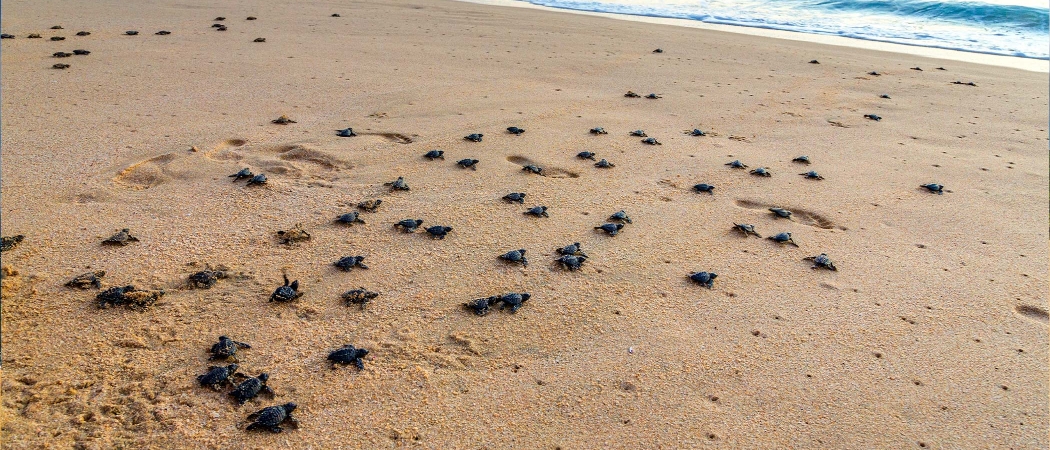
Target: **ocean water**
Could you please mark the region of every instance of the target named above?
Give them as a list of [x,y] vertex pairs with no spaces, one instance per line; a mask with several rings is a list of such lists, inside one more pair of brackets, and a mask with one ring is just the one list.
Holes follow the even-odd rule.
[[910,45],[1039,59],[1050,59],[1050,0],[988,0],[976,1],[880,0],[682,0],[518,0],[533,4],[557,8],[597,12],[694,20],[707,23],[772,29],[837,36]]

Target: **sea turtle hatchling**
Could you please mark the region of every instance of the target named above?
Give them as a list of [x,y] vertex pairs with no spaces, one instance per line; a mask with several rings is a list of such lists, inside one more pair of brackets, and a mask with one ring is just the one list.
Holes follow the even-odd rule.
[[645,98],[650,99],[659,99],[663,97],[654,93],[651,93],[647,95],[646,94]]
[[23,241],[25,237],[24,235],[16,235],[14,236],[8,236],[0,237],[0,253],[8,251],[12,249]]
[[631,98],[638,98],[642,97],[638,94],[634,92],[629,90],[625,95],[624,93],[624,97]]
[[281,244],[289,245],[311,240],[311,235],[303,228],[301,223],[297,223],[295,226],[287,230],[280,230],[276,232],[278,241]]
[[250,179],[254,177],[254,175],[250,169],[251,168],[244,168],[236,173],[227,177],[234,178],[234,182],[240,181],[242,179]]
[[746,169],[748,166],[744,164],[738,160],[735,160],[730,162],[725,164],[725,165],[729,166],[734,169]]
[[792,216],[792,212],[783,208],[775,207],[767,209],[772,213],[773,213],[775,218],[789,218]]
[[212,20],[215,21],[222,21],[226,20],[226,18],[222,16],[219,16]]
[[661,145],[663,144],[656,139],[656,138],[652,137],[648,137],[646,138],[641,140],[642,143],[649,145]]
[[333,263],[333,267],[334,266],[341,270],[349,272],[355,267],[359,267],[363,269],[368,269],[368,266],[363,263],[365,256],[358,256],[345,256],[341,258],[337,261]]
[[616,236],[625,225],[622,223],[606,223],[599,226],[594,227],[594,229],[603,231],[612,236]]
[[161,30],[157,32],[156,31],[155,35],[169,35],[172,33],[169,31],[165,30]]
[[481,142],[483,138],[483,134],[481,133],[473,133],[464,137],[463,139],[466,140],[474,142]]
[[139,34],[139,32],[135,30],[127,30],[129,31],[125,31],[125,35],[134,36]]
[[798,174],[808,179],[821,180],[825,178],[821,176],[815,171],[807,171],[809,172]]
[[376,298],[381,294],[373,292],[362,287],[360,288],[351,290],[344,292],[341,296],[348,306],[352,304],[357,304],[363,309],[367,303]]
[[760,238],[763,237],[757,233],[755,229],[754,225],[748,224],[740,224],[734,223],[734,229],[743,233],[745,238],[750,234],[752,234]]
[[298,429],[300,423],[290,414],[297,408],[297,404],[293,402],[289,402],[282,405],[270,406],[254,413],[248,416],[247,420],[254,421],[246,427],[246,431],[259,430],[266,430],[275,433],[280,433],[284,431],[280,425],[286,422],[294,429]]
[[713,195],[713,191],[715,188],[715,186],[704,183],[693,185],[693,189],[699,193],[707,193]]
[[233,384],[231,379],[237,372],[239,366],[236,364],[231,364],[227,366],[213,366],[209,367],[208,372],[197,377],[199,384],[203,387],[207,387],[216,391],[220,390],[224,386]]
[[357,208],[367,212],[371,212],[372,213],[376,212],[382,203],[382,199],[373,199],[371,200],[363,201],[357,204]]
[[592,134],[600,134],[598,135],[604,134],[608,134],[608,133],[604,128],[600,127],[596,127],[591,129],[588,131]]
[[880,93],[879,98],[886,99],[891,99],[891,97],[887,94],[881,94]]
[[792,163],[793,162],[801,164],[805,164],[807,165],[811,163],[809,157],[805,155],[801,155],[792,159]]
[[583,152],[579,152],[576,156],[581,159],[584,159],[595,160],[595,158],[596,154],[592,152],[586,151],[581,151]]
[[255,43],[264,43],[266,42],[266,38],[260,37],[258,38],[256,38],[252,41]]
[[528,293],[509,293],[498,297],[498,301],[501,302],[500,309],[509,308],[511,313],[515,313],[524,303],[530,299],[531,295]]
[[525,255],[527,251],[524,249],[520,249],[516,250],[512,250],[499,256],[500,259],[508,262],[521,264],[524,268],[528,266],[528,261]]
[[289,118],[285,115],[281,115],[280,117],[271,121],[272,123],[276,124],[285,125],[289,124],[298,123],[297,122]]
[[49,39],[52,41],[61,41],[66,39],[65,37],[59,36],[53,36]]
[[262,373],[258,376],[248,378],[236,386],[229,394],[237,403],[242,405],[246,402],[256,397],[260,392],[268,395],[272,398],[275,394],[273,390],[266,384],[270,375],[266,373]]
[[55,25],[55,26],[50,27],[50,29],[55,30],[60,30],[64,29],[63,27],[59,25]]
[[399,228],[402,232],[411,233],[415,232],[418,227],[423,223],[423,219],[404,219],[394,224],[394,228]]
[[821,253],[820,255],[816,256],[803,258],[803,260],[814,262],[813,263],[812,269],[822,268],[833,271],[837,271],[837,269],[832,261],[828,257],[825,253]]
[[482,316],[486,315],[489,311],[491,306],[500,300],[498,296],[493,296],[486,298],[479,298],[463,304],[464,307],[474,312],[475,315]]
[[556,249],[556,253],[561,255],[565,255],[586,256],[581,249],[581,244],[578,242]]
[[519,135],[525,132],[525,129],[519,128],[520,127],[511,126],[506,129],[508,133],[516,135]]
[[441,150],[438,150],[434,149],[436,150],[431,150],[424,154],[423,156],[428,159],[432,160],[439,159],[444,159],[443,153],[445,153]]
[[241,342],[235,341],[226,336],[220,336],[217,343],[214,343],[210,348],[209,352],[211,355],[208,360],[228,360],[237,361],[236,354],[239,349],[252,349],[251,345]]
[[639,137],[647,137],[647,135],[644,131],[639,129],[640,130],[635,130],[628,133],[632,136]]
[[257,17],[253,16],[249,16],[244,20],[257,20]]
[[790,244],[798,247],[798,245],[792,238],[792,233],[788,232],[782,232],[767,238],[779,244]]
[[962,85],[974,87],[978,87],[977,86],[974,82],[963,82],[956,80],[958,81],[954,81],[950,83],[956,85]]
[[62,58],[74,56],[73,55],[72,53],[64,52],[58,51],[60,52],[56,52],[51,56],[58,58]]
[[661,53],[665,52],[660,48],[658,48],[654,50],[653,49],[652,53]]
[[345,225],[353,225],[357,223],[365,224],[366,222],[362,219],[360,217],[358,212],[351,212],[340,215],[333,222]]
[[581,269],[583,263],[587,260],[587,256],[564,255],[556,259],[556,262],[560,264],[564,269],[571,271],[576,271]]
[[623,209],[619,211],[614,213],[606,220],[625,223],[633,223],[631,219]]
[[52,64],[52,68],[62,70],[67,69],[72,66],[69,64],[61,63],[57,63],[53,65]]
[[27,36],[27,38],[32,39],[36,39],[41,38],[43,37],[39,34],[33,33]]
[[426,229],[426,231],[432,239],[439,239],[443,240],[449,232],[450,232],[454,229],[451,227],[437,225],[439,226],[432,226]]
[[503,200],[509,202],[516,202],[522,205],[526,196],[526,193],[510,193],[502,197]]
[[549,217],[546,206],[536,206],[531,208],[522,214],[538,217]]
[[131,234],[129,228],[123,228],[113,235],[102,241],[102,245],[114,245],[125,246],[133,242],[137,242],[140,240]]
[[457,161],[457,165],[465,169],[467,168],[477,171],[476,165],[480,161],[476,159],[472,159],[466,158],[468,159],[462,159]]
[[750,171],[749,173],[753,175],[765,177],[771,177],[772,173],[769,169],[763,167],[759,167]]
[[87,50],[81,49],[76,49],[71,52],[75,55],[81,55],[79,56],[89,55],[91,52]]
[[331,369],[335,369],[337,365],[345,365],[352,364],[360,370],[364,369],[362,358],[366,356],[369,352],[368,350],[356,347],[348,344],[330,353],[326,359],[332,363]]
[[356,134],[352,128],[348,127],[348,128],[337,130],[337,136],[340,137],[354,137],[358,135]]
[[866,114],[862,117],[875,121],[881,121],[882,118],[880,116],[873,114]]
[[395,181],[384,183],[384,186],[390,186],[390,191],[409,191],[410,187],[405,183],[404,178],[399,176]]
[[66,283],[64,285],[71,288],[86,289],[93,287],[97,289],[101,289],[101,279],[106,275],[106,271],[100,269],[99,271],[89,272],[78,275]]
[[817,60],[815,59],[808,62],[811,64],[819,64],[821,63]]
[[881,74],[879,72],[875,71],[872,71],[867,73],[867,74],[873,76],[881,76]]
[[944,186],[939,184],[933,183],[924,184],[919,187],[924,188],[930,192],[935,194],[942,195],[944,191],[943,190]]
[[522,170],[530,173],[542,175],[542,173],[543,169],[541,167],[531,164],[526,165],[522,166]]
[[112,287],[97,294],[96,298],[99,302],[99,308],[106,308],[110,305],[119,306],[126,306],[135,310],[143,310],[152,305],[165,294],[165,290],[138,290],[133,285]]
[[193,287],[200,289],[209,289],[215,285],[218,280],[228,278],[227,272],[223,270],[209,270],[199,271],[188,276],[188,283]]
[[692,136],[702,137],[707,135],[707,133],[699,129],[694,129],[688,133]]
[[614,168],[615,164],[611,163],[605,159],[601,159],[601,160],[593,164],[597,168]]
[[248,186],[263,185],[267,184],[268,180],[267,176],[264,174],[256,174],[250,179],[248,181],[245,186],[248,187]]
[[15,37],[16,36],[9,34],[5,33],[1,33],[3,34],[0,34],[0,39],[14,39]]
[[299,291],[299,284],[298,279],[290,283],[286,274],[283,275],[284,284],[275,289],[269,300],[271,302],[277,301],[278,302],[291,302],[301,297],[303,293]]
[[713,288],[713,282],[717,276],[717,273],[703,271],[701,272],[695,272],[690,274],[689,277],[691,280],[709,289]]

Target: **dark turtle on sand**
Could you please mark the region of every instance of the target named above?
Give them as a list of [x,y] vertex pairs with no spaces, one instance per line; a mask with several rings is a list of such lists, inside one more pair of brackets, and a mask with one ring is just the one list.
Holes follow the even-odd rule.
[[512,134],[519,135],[525,132],[525,129],[519,128],[520,127],[511,126],[513,127],[509,127],[506,129],[508,133]]
[[423,223],[423,219],[404,219],[394,224],[394,228],[400,228],[402,232],[410,233],[415,232],[418,227]]
[[125,246],[133,242],[137,242],[140,240],[131,234],[129,228],[124,228],[108,238],[102,241],[102,245],[114,245]]
[[595,163],[594,166],[598,168],[611,168],[615,167],[615,164],[609,162],[605,159],[601,159],[601,160]]
[[730,168],[739,169],[745,169],[748,167],[747,165],[742,163],[739,160],[735,160],[725,164],[726,165],[732,167]]
[[61,58],[70,57],[74,55],[72,53],[64,52],[59,51],[61,52],[54,52],[52,56],[57,58]]
[[622,223],[607,223],[593,228],[597,230],[601,230],[605,232],[611,236],[616,236],[619,232],[625,225]]
[[632,136],[639,137],[647,137],[647,134],[642,130],[635,130],[628,133]]
[[351,212],[340,215],[333,221],[340,224],[348,225],[352,225],[358,223],[365,224],[365,221],[359,217],[359,213],[355,212]]
[[341,15],[337,13],[333,13],[330,17],[341,17]]
[[470,159],[468,158],[457,161],[457,165],[463,168],[468,168],[477,171],[476,165],[480,161],[476,159]]
[[226,18],[222,16],[218,17],[212,20],[214,21],[222,21],[226,20]]
[[1,33],[3,34],[0,34],[0,39],[14,39],[15,37],[16,36],[9,34],[5,33]]
[[752,234],[760,238],[762,237],[755,230],[754,225],[748,224],[740,224],[734,223],[734,229],[738,230],[744,234],[745,238],[750,234]]
[[483,134],[479,133],[474,133],[466,136],[462,139],[474,142],[481,142],[483,138]]
[[285,115],[281,115],[280,117],[271,121],[272,123],[277,124],[283,125],[297,123],[297,122],[289,118]]
[[111,288],[101,292],[96,296],[100,308],[105,308],[110,305],[119,306],[126,306],[135,310],[143,310],[152,305],[166,294],[164,290],[139,290],[129,284],[128,286],[120,286]]
[[436,150],[431,150],[424,154],[423,156],[428,159],[432,160],[439,159],[444,159],[443,153],[445,153],[441,150],[438,150],[434,149]]
[[788,232],[783,232],[766,238],[772,240],[777,243],[781,244],[785,244],[785,243],[793,245],[798,247],[798,244],[793,241],[792,237],[792,233]]
[[537,217],[549,217],[546,206],[536,206],[524,212],[525,215],[531,215]]
[[509,308],[511,313],[515,313],[523,304],[526,300],[527,302],[531,296],[529,293],[509,293],[498,297],[498,301],[501,302],[500,309]]
[[246,186],[262,185],[267,184],[268,180],[265,174],[258,174],[250,178],[246,184]]
[[52,68],[61,70],[70,68],[70,64],[58,63],[57,63],[52,66]]
[[106,271],[100,269],[99,271],[89,272],[78,275],[64,285],[71,288],[86,289],[93,287],[97,289],[101,289],[101,279],[106,275]]
[[248,416],[247,420],[254,421],[246,427],[246,431],[261,430],[266,430],[275,433],[280,433],[284,431],[280,425],[286,422],[294,429],[298,429],[299,423],[291,414],[298,406],[294,403],[290,402],[285,404],[267,407]]
[[249,16],[244,20],[257,20],[257,17],[253,16]]
[[499,301],[498,295],[486,298],[479,298],[463,304],[464,307],[473,311],[475,315],[482,316],[486,315],[493,304]]
[[216,27],[215,26],[216,31],[227,31],[228,27],[224,25],[220,25]]
[[809,172],[798,174],[808,179],[821,180],[825,178],[821,176],[815,171],[807,171]]
[[384,183],[384,186],[390,186],[390,191],[409,191],[410,187],[406,184],[403,177],[398,177],[395,181]]
[[638,98],[642,97],[638,94],[632,91],[628,91],[625,95],[624,93],[624,97],[631,98]]
[[587,260],[587,256],[564,255],[556,259],[556,262],[560,264],[564,269],[571,271],[576,271],[581,268],[583,263]]
[[360,209],[367,212],[376,212],[382,203],[382,199],[372,199],[374,200],[369,200],[358,203],[356,206]]
[[59,36],[54,36],[49,39],[52,41],[61,41],[66,39],[65,37]]
[[134,36],[139,34],[139,32],[135,30],[129,30],[125,32],[125,34],[130,36]]
[[283,275],[284,284],[275,289],[269,300],[271,302],[275,301],[280,302],[288,302],[293,301],[301,297],[303,293],[299,291],[299,284],[298,279],[290,283],[287,274]]
[[[258,43],[262,43],[266,42],[266,39],[261,37],[253,39],[253,42]],[[342,134],[339,135],[342,136]],[[351,131],[352,133],[352,130]]]
[[771,171],[768,169],[763,167],[759,167],[750,171],[749,173],[753,175],[765,177],[771,177]]
[[165,30],[161,30],[155,33],[157,35],[169,35],[172,33],[169,31]]
[[27,38],[32,39],[42,38],[43,37],[39,34],[34,33],[28,35]]
[[935,68],[935,70],[947,71],[947,69],[943,67],[939,67]]
[[920,186],[920,187],[925,189],[932,193],[935,193],[941,195],[943,194],[943,185],[938,184],[934,183],[925,184]]
[[910,68],[911,70],[922,71],[924,70],[919,67],[914,67]]
[[576,155],[578,158],[585,159],[595,160],[595,153],[587,151],[582,151],[584,152],[581,152]]
[[811,64],[819,64],[821,63],[817,60],[815,59],[808,62]]
[[653,53],[663,53],[663,50],[660,48],[656,48],[658,49],[653,50]]
[[211,355],[208,360],[230,360],[237,361],[236,354],[239,349],[252,349],[251,345],[241,342],[235,341],[226,336],[220,336],[217,343],[213,344],[210,348],[209,352]]
[[837,271],[837,269],[832,261],[828,257],[825,253],[821,253],[820,255],[816,256],[803,258],[803,260],[814,262],[813,263],[812,269],[822,268],[833,271]]
[[233,384],[231,378],[237,374],[238,364],[231,364],[227,366],[211,366],[206,374],[200,375],[196,378],[202,387],[208,387],[216,391],[220,390],[224,386]]
[[234,174],[227,176],[233,178],[234,178],[234,182],[238,181],[242,179],[250,179],[255,176],[249,168],[243,168],[238,172]]
[[688,133],[692,136],[705,136],[708,134],[707,133],[699,129],[694,129]]
[[791,218],[792,212],[788,210],[778,207],[775,207],[767,209],[774,214],[775,218]]
[[23,241],[25,237],[24,235],[16,235],[14,236],[8,236],[0,237],[0,253],[8,251],[12,249]]
[[881,121],[882,118],[880,116],[873,114],[865,114],[863,117],[870,120],[877,121]]
[[977,85],[973,82],[968,82],[954,81],[950,84],[961,85],[976,87]]
[[352,364],[360,370],[364,369],[362,358],[366,356],[369,352],[369,350],[356,348],[352,345],[348,344],[339,349],[332,352],[328,355],[327,360],[332,362],[332,369],[336,369],[336,365],[345,365]]
[[359,267],[363,269],[368,269],[368,266],[363,263],[365,256],[345,256],[341,258],[337,261],[333,263],[334,266],[341,270],[349,272],[355,267]]
[[793,162],[801,164],[810,164],[811,162],[808,156],[803,155],[793,158],[792,161]]
[[526,250],[524,249],[520,249],[516,250],[513,250],[499,256],[499,258],[505,261],[522,264],[523,267],[527,267],[528,261],[525,256]]
[[608,132],[601,127],[596,127],[591,129],[588,131],[592,134],[608,134]]
[[71,52],[75,55],[81,55],[79,56],[89,55],[91,52],[87,50],[80,49],[76,49]]
[[689,278],[693,281],[709,289],[713,288],[713,282],[717,276],[717,273],[703,271],[701,272],[697,272],[689,274]]
[[647,95],[646,94],[645,98],[650,99],[659,99],[663,97],[654,93],[651,93]]
[[527,194],[523,193],[510,193],[502,197],[502,199],[508,202],[516,202],[522,205]]
[[129,285],[127,286],[118,286],[112,287],[97,294],[96,299],[99,303],[99,308],[105,308],[111,305],[117,306],[124,304],[124,294],[127,292],[134,292],[135,290],[134,286]]
[[582,252],[580,243],[577,242],[557,249],[556,248],[556,252],[561,255],[566,255],[587,256]]
[[453,227],[443,226],[433,226],[425,229],[428,234],[429,234],[432,239],[443,239],[446,237],[447,233],[453,230]]
[[287,230],[280,230],[276,232],[279,243],[287,245],[294,244],[301,242],[307,241],[311,239],[311,235],[303,228],[301,223],[297,223],[295,226]]
[[534,174],[538,174],[542,175],[542,173],[543,169],[541,167],[531,164],[527,165],[524,165],[522,168],[523,171],[529,172]]
[[367,303],[381,295],[375,292],[369,291],[362,287],[357,289],[346,291],[341,296],[348,306],[352,304],[357,304],[363,309]]
[[881,76],[881,74],[876,71],[872,71],[867,73],[867,74],[873,76]]
[[880,93],[879,98],[886,99],[890,99],[891,97],[887,94],[881,94]]
[[220,270],[203,270],[190,275],[187,282],[192,286],[199,289],[209,289],[215,285],[218,280],[228,278],[226,271]]
[[647,137],[647,138],[641,140],[642,143],[650,145],[663,145],[655,138],[651,137]]
[[253,399],[261,392],[267,394],[272,398],[275,394],[273,390],[266,384],[270,376],[266,373],[262,373],[257,377],[252,377],[247,379],[235,387],[236,388],[228,394],[234,398],[237,403],[242,405],[249,400]]
[[340,137],[353,137],[357,136],[353,129],[348,127],[349,128],[338,130],[337,131],[337,136]]
[[703,193],[705,192],[713,195],[713,191],[715,188],[715,186],[704,183],[693,185],[693,189],[699,193]]
[[631,219],[624,210],[621,210],[612,214],[607,220],[620,222],[623,223],[633,223]]

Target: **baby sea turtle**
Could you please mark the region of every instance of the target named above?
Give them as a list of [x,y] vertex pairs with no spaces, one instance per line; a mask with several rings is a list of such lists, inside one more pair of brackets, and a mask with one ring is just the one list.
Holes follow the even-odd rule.
[[528,172],[542,175],[542,168],[538,166],[531,164],[527,165],[523,165],[522,170]]
[[602,159],[593,165],[598,168],[611,168],[615,167],[615,164],[609,162],[605,159]]
[[238,172],[234,174],[227,176],[233,178],[234,183],[242,179],[250,179],[255,176],[249,168],[243,168]]
[[703,193],[705,192],[713,195],[713,191],[715,186],[704,183],[700,183],[693,186],[694,190],[699,193]]
[[749,173],[753,175],[767,177],[771,177],[771,171],[766,168],[762,167],[760,167],[750,171]]
[[469,159],[464,159],[457,161],[457,165],[463,168],[468,168],[477,171],[476,164],[480,161],[476,159],[471,159],[467,158]]
[[271,302],[275,301],[280,302],[288,302],[293,301],[301,297],[303,293],[299,291],[299,284],[298,279],[290,283],[286,274],[282,276],[285,284],[275,289],[269,300]]
[[808,62],[811,64],[819,64],[821,63],[817,60],[815,59]]
[[880,96],[879,94],[879,98],[886,99],[891,99],[891,97],[887,94],[881,94]]
[[349,127],[348,128],[339,130],[337,130],[337,136],[340,137],[354,137],[358,135],[353,131],[353,129]]
[[16,36],[9,34],[5,33],[1,33],[3,34],[0,34],[0,39],[14,39],[15,37]]
[[223,25],[220,24],[219,26],[215,27],[216,31],[227,31],[227,26]]
[[434,149],[436,150],[431,150],[427,152],[427,153],[423,155],[426,158],[431,160],[440,159],[444,159],[443,153],[445,153],[441,150],[438,150]]
[[773,213],[776,218],[791,218],[792,212],[788,210],[782,208],[776,207],[767,209]]
[[55,26],[50,27],[50,29],[55,30],[59,30],[64,29],[63,27],[59,25],[55,25]]
[[525,132],[525,130],[521,128],[513,126],[507,128],[507,131],[512,134],[519,135]]
[[410,233],[415,232],[418,227],[423,223],[423,219],[404,219],[394,224],[394,228],[400,228],[402,232]]
[[510,193],[502,197],[502,199],[508,202],[516,202],[522,205],[527,194],[523,193]]
[[658,49],[653,50],[653,53],[663,53],[663,50],[660,48],[656,48]]
[[245,186],[263,185],[267,184],[268,180],[265,174],[258,174],[249,179]]
[[922,71],[924,70],[919,67],[914,67],[910,68],[911,70]]
[[595,153],[587,151],[582,151],[584,152],[581,152],[576,155],[578,158],[585,159],[595,160]]
[[516,250],[513,250],[499,256],[499,258],[505,261],[522,264],[523,267],[527,267],[528,261],[525,256],[526,250],[524,249],[520,249]]
[[52,66],[52,68],[62,70],[67,69],[72,66],[69,65],[71,64],[57,63]]
[[214,390],[218,391],[224,386],[233,384],[231,378],[237,374],[238,364],[231,364],[227,366],[211,366],[206,374],[200,375],[196,378],[202,387],[208,387]]
[[963,85],[975,87],[978,86],[973,82],[964,82],[966,83],[959,81],[954,81],[950,83],[952,84],[959,85]]
[[798,244],[793,241],[792,237],[792,233],[788,232],[783,232],[767,238],[781,244],[788,243],[798,247]]
[[881,74],[876,71],[872,71],[867,73],[867,74],[873,76],[881,76]]
[[228,394],[234,398],[237,403],[242,405],[249,400],[253,399],[261,392],[267,394],[272,398],[275,394],[273,390],[266,384],[269,377],[267,373],[262,373],[257,377],[252,377],[247,379],[235,387],[236,388]]
[[576,271],[580,269],[583,263],[587,260],[586,256],[564,255],[555,260],[565,269],[571,271]]
[[801,173],[800,175],[803,176],[808,179],[821,180],[825,178],[821,176],[815,171],[809,171],[805,173]]
[[251,345],[241,342],[235,341],[226,336],[220,336],[217,343],[213,344],[208,352],[211,353],[209,360],[214,360],[218,359],[223,360],[231,360],[236,361],[236,354],[238,349],[252,349]]
[[398,191],[396,190],[405,191],[409,191],[410,187],[406,184],[403,177],[398,177],[395,181],[384,183],[384,186],[390,186],[391,191]]
[[71,288],[85,289],[92,287],[97,289],[101,289],[101,279],[106,275],[106,271],[100,269],[99,271],[89,272],[78,275],[64,285]]
[[810,164],[811,162],[808,156],[804,155],[800,156],[799,156],[792,159],[792,162],[803,164]]
[[732,167],[730,168],[739,169],[746,169],[748,166],[742,163],[738,160],[735,160],[725,164],[726,165]]
[[592,134],[608,134],[608,132],[601,127],[596,127],[591,129],[588,131]]
[[262,43],[266,42],[266,39],[262,37],[261,37],[253,39],[253,42],[258,43]]
[[265,430],[275,433],[283,432],[283,428],[279,425],[286,422],[293,428],[298,429],[299,425],[298,421],[291,414],[297,407],[296,403],[290,402],[285,404],[267,407],[248,416],[247,420],[254,421],[246,427],[246,431],[250,431],[258,429]]
[[279,243],[287,245],[293,244],[310,240],[312,236],[303,228],[301,223],[297,223],[295,226],[287,230],[280,230],[276,232]]
[[699,129],[693,129],[689,134],[692,136],[696,136],[698,137],[705,136],[708,134],[703,131]]
[[76,49],[71,52],[75,55],[81,55],[79,56],[89,55],[91,52],[87,50],[80,49]]
[[60,41],[65,40],[65,37],[59,36],[54,36],[49,39],[52,41]]
[[125,32],[125,34],[130,36],[134,36],[139,34],[139,32],[135,30],[129,30]]
[[382,199],[372,199],[374,200],[369,200],[358,203],[356,206],[360,209],[367,212],[376,212],[382,203]]
[[486,315],[493,304],[499,301],[498,295],[486,298],[479,298],[463,304],[464,307],[473,311],[476,315],[481,316]]
[[608,220],[612,221],[616,221],[624,223],[633,223],[631,219],[623,209],[609,216]]
[[53,57],[60,58],[70,57],[74,55],[71,53],[63,52],[59,51],[61,52],[57,52],[53,53]]
[[12,249],[24,240],[25,236],[23,235],[16,235],[14,236],[8,236],[0,237],[0,253],[8,251]]
[[624,97],[631,98],[638,98],[642,97],[638,94],[632,91],[628,91],[625,95],[624,93]]
[[531,215],[537,217],[549,217],[546,206],[536,206],[524,212],[525,215]]
[[365,221],[359,217],[359,213],[355,212],[351,212],[340,215],[333,221],[340,224],[348,225],[352,225],[358,223],[365,224]]
[[381,294],[369,291],[362,287],[357,289],[346,291],[341,296],[348,306],[352,304],[357,304],[363,309],[367,303],[376,298]]
[[831,260],[827,256],[825,253],[819,254],[821,255],[811,257],[803,258],[803,260],[812,261],[813,263],[812,269],[822,268],[833,271],[837,271],[837,269]]
[[27,38],[32,39],[41,38],[43,37],[39,34],[34,33],[28,35]]
[[271,121],[272,123],[277,124],[284,125],[288,124],[297,123],[297,122],[289,118],[285,115],[281,115],[280,117]]
[[129,228],[124,228],[108,238],[102,241],[102,245],[114,245],[125,246],[133,242],[137,242],[140,240],[131,234]]
[[212,20],[214,21],[222,21],[226,20],[226,18],[222,16],[218,17]]
[[249,16],[244,20],[257,20],[257,17],[253,16]]
[[663,97],[653,93],[651,93],[647,95],[646,94],[645,98],[650,99],[659,99]]
[[943,195],[943,186],[939,184],[933,183],[926,184],[919,186],[928,190],[929,192],[938,194],[939,195]]
[[165,30],[161,30],[155,33],[157,35],[169,35],[172,33],[169,31]]
[[466,140],[474,142],[481,142],[483,138],[483,134],[479,133],[475,133],[465,136],[464,139]]
[[448,233],[454,229],[452,227],[444,226],[433,226],[426,229],[427,233],[429,233],[430,237],[434,239],[444,239]]
[[647,134],[642,130],[635,130],[628,133],[632,136],[639,137],[647,137]]
[[713,282],[717,275],[716,273],[703,271],[701,272],[690,273],[689,278],[695,282],[710,289],[713,287]]
[[343,365],[352,364],[356,366],[360,370],[364,369],[362,358],[366,356],[369,352],[369,350],[356,348],[352,345],[348,344],[339,349],[332,352],[328,355],[327,359],[332,362],[332,369],[335,369],[337,364]]
[[341,17],[341,15],[337,13],[333,13],[330,17]]
[[341,270],[349,272],[355,267],[359,267],[363,269],[369,269],[363,262],[365,256],[346,256],[341,258],[337,261],[332,264]]
[[201,289],[209,289],[215,285],[218,280],[228,278],[228,274],[222,270],[203,270],[190,275],[188,281],[191,286]]
[[499,309],[509,308],[511,313],[515,313],[523,304],[526,300],[527,302],[531,296],[529,293],[509,293],[498,297],[498,301],[502,303]]
[[865,118],[876,121],[881,121],[881,117],[877,115],[873,114],[865,114],[864,117]]
[[129,285],[130,286],[117,287],[111,288],[101,292],[96,296],[100,303],[99,307],[104,308],[110,305],[118,306],[123,305],[135,310],[143,310],[152,305],[166,294],[165,290],[139,290]]
[[754,225],[748,224],[740,224],[734,223],[734,228],[744,234],[745,238],[750,234],[754,234],[757,237],[762,238],[755,230]]
[[647,138],[641,140],[642,143],[650,145],[663,145],[655,138],[651,137],[647,137]]
[[625,225],[622,223],[607,223],[600,226],[594,227],[597,230],[601,230],[607,233],[611,236],[616,236],[619,232]]
[[582,252],[580,243],[577,242],[566,246],[556,249],[556,252],[561,255],[566,255],[587,256]]

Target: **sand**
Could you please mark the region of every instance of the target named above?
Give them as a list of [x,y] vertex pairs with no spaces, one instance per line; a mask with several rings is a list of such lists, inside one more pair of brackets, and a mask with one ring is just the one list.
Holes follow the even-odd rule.
[[[18,38],[2,42],[2,232],[26,240],[2,256],[2,443],[5,448],[809,448],[1048,448],[1048,96],[1047,74],[907,55],[561,13],[440,1],[303,2],[87,3],[4,1],[0,28]],[[276,395],[238,407],[227,397],[195,384],[210,364],[207,350],[222,333],[254,347],[239,354],[244,373],[267,372]],[[64,282],[88,270],[106,270],[104,285],[167,290],[160,302],[144,311],[97,307],[96,291],[65,288]],[[276,435],[243,431],[249,412],[291,400],[302,428]],[[515,315],[499,310],[478,318],[460,306],[469,299],[525,291],[533,296]],[[444,241],[394,232],[391,224],[406,217],[455,228]],[[348,343],[371,350],[363,368],[328,368],[327,353]],[[186,277],[204,266],[228,265],[232,276],[209,290],[185,289]],[[577,241],[590,257],[578,273],[556,267],[554,248]],[[300,281],[304,296],[292,305],[267,302],[283,273]],[[384,199],[381,209],[350,228],[331,220],[371,197]],[[763,236],[791,231],[798,248],[735,233],[732,223],[753,223]],[[339,294],[361,286],[382,294],[364,309],[344,306]],[[634,219],[614,238],[592,230],[621,208]],[[267,174],[269,184],[248,189],[226,177],[244,167]],[[301,223],[313,239],[295,246],[279,245],[275,233]],[[122,227],[141,240],[120,248],[99,243]],[[369,270],[338,271],[332,261],[365,254]],[[528,268],[503,263],[496,256],[516,248],[528,249]],[[829,254],[839,271],[812,270],[802,257]],[[735,159],[773,172],[764,179],[723,165]],[[617,165],[603,170],[573,156],[586,149]],[[719,274],[711,290],[688,281],[695,270]],[[382,184],[403,175],[412,191],[391,193]],[[627,132],[640,128],[664,144],[648,147]],[[795,211],[792,221],[773,219],[770,205]],[[527,192],[524,206],[500,201],[508,192]],[[93,53],[59,60],[50,54],[75,48]],[[548,205],[550,218],[526,217],[523,210]],[[455,166],[462,157],[480,159],[477,172]],[[659,100],[624,98],[626,91],[662,94]],[[940,182],[948,192],[935,196],[918,186]],[[716,185],[714,196],[690,191],[701,182]],[[545,167],[544,177],[519,170],[529,162]],[[210,29],[214,16],[227,16],[225,33]],[[421,158],[430,149],[444,149],[445,161]],[[348,126],[360,136],[340,139],[334,132]],[[826,177],[818,182],[797,175],[809,169]],[[298,122],[282,126],[269,122],[283,114]],[[484,133],[479,144],[462,140],[468,133]],[[520,137],[504,132],[509,125],[527,129]],[[790,162],[808,154],[809,167]]]

